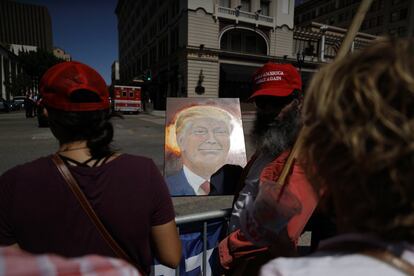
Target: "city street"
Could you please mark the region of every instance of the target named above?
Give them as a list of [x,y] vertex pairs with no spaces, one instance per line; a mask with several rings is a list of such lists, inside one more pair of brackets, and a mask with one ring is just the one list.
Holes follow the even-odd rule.
[[[49,128],[37,128],[37,118],[25,118],[23,112],[12,112],[14,113],[0,114],[0,127],[2,134],[0,140],[0,150],[2,158],[0,160],[0,172],[2,173],[9,168],[21,163],[27,162],[41,156],[56,152],[58,145]],[[161,170],[163,163],[163,148],[162,143],[164,138],[163,127],[164,118],[156,116],[141,115],[128,115],[123,119],[114,119],[113,123],[115,130],[115,140],[114,147],[124,152],[143,155],[153,158]]]
[[[411,147],[414,98],[414,1],[392,0],[319,1],[315,0],[236,0],[100,1],[0,0],[0,275],[28,275],[70,273],[168,276],[177,275],[332,275],[375,275],[414,274],[413,220],[414,199],[410,185],[414,180],[409,168],[414,166],[414,152]],[[127,113],[109,120],[110,110]],[[48,125],[48,114],[37,111],[47,109],[55,137]],[[40,113],[39,117],[25,118]]]
[[[0,175],[8,169],[12,167],[52,153],[57,150],[58,145],[49,128],[38,128],[37,123],[37,118],[30,118],[26,119],[24,112],[0,113],[0,128],[1,132],[0,139]],[[164,131],[165,117],[164,112],[155,111],[151,114],[125,115],[123,119],[115,118],[113,121],[115,131],[114,146],[122,152],[145,156],[153,159],[157,165],[161,172],[163,172],[164,160]],[[216,196],[207,198],[203,197],[196,198],[192,197],[186,197],[174,198],[175,211],[177,215],[185,215],[214,210],[223,209],[231,207],[232,196]],[[254,116],[251,112],[243,115],[243,126],[245,135],[247,155],[249,157],[252,153],[252,147],[247,134],[249,133],[253,122]]]
[[[0,129],[1,133],[0,138],[0,175],[8,169],[16,165],[28,162],[38,157],[50,154],[57,150],[58,145],[49,128],[39,128],[37,125],[37,118],[30,118],[26,119],[24,112],[0,113]],[[136,115],[125,115],[123,119],[115,118],[113,121],[115,132],[114,147],[122,152],[144,156],[152,158],[162,173],[164,161],[164,129],[165,117],[163,112],[158,111],[154,111],[151,115],[143,113]],[[243,116],[243,124],[246,142],[247,153],[248,157],[252,154],[252,148],[248,142],[248,134],[252,126],[253,116],[251,113]]]

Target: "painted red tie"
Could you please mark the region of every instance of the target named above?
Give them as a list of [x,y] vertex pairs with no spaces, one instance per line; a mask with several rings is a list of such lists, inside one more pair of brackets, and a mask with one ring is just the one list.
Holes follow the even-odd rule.
[[207,195],[210,193],[210,182],[208,181],[206,181],[204,182],[200,185],[200,187]]

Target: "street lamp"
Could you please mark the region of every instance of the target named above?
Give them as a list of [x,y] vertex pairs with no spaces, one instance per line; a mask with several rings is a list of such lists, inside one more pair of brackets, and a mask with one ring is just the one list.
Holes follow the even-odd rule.
[[[298,52],[297,53],[297,62],[299,69],[299,73],[302,80],[303,80],[302,72],[302,68],[305,61],[306,55],[304,51],[300,52],[302,53]],[[304,86],[303,82],[302,81],[302,90]]]
[[297,61],[299,69],[300,74],[301,74],[301,70],[303,65],[305,61],[306,56],[304,52],[304,51],[300,52],[297,52]]
[[196,88],[195,87],[195,92],[200,95],[205,93],[205,89],[202,85],[202,84],[204,80],[203,70],[201,68],[200,72],[199,77]]
[[255,19],[258,20],[261,12],[263,11],[260,9],[258,9],[255,13]]

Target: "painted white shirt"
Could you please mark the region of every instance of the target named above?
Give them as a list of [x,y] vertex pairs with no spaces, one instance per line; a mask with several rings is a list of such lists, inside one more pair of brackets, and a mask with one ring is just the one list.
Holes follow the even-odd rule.
[[207,195],[204,190],[199,187],[206,181],[210,181],[210,179],[205,179],[191,171],[189,168],[184,165],[183,168],[184,173],[187,179],[187,180],[194,191],[196,195]]

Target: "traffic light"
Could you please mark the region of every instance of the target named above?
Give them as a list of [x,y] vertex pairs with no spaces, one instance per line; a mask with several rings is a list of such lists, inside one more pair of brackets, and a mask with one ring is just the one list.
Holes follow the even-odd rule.
[[145,81],[151,81],[152,79],[152,77],[151,70],[149,69],[145,71],[145,79],[144,77]]

